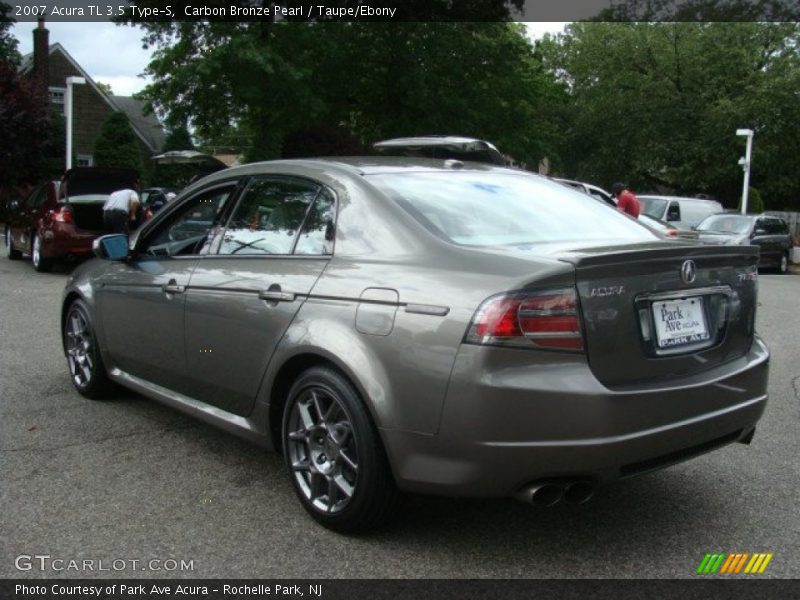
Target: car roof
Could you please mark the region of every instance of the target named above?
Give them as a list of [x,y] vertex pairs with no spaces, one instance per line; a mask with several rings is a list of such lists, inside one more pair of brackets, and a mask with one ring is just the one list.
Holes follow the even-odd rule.
[[673,200],[685,202],[687,201],[699,203],[720,204],[719,200],[703,198],[686,197],[666,195],[644,194],[640,194],[636,196],[639,198],[648,198],[668,200]]
[[479,162],[404,156],[363,156],[359,157],[341,157],[302,159],[290,159],[250,163],[229,168],[211,175],[213,179],[239,174],[243,175],[257,173],[267,166],[272,172],[281,166],[306,167],[317,169],[344,172],[353,175],[371,175],[381,173],[420,172],[491,172],[536,175],[531,172]]

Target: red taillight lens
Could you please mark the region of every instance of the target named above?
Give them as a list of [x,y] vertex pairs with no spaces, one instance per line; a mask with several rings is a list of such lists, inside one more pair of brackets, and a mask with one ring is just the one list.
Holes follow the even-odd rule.
[[666,235],[672,237],[678,237],[678,233],[677,229],[676,229],[671,228],[666,231]]
[[583,341],[577,304],[577,297],[574,289],[565,288],[538,292],[518,292],[496,296],[485,301],[475,314],[465,339],[467,343],[490,345],[502,345],[518,347],[556,349],[583,351]]
[[73,214],[70,208],[66,206],[62,206],[57,210],[50,210],[48,214],[51,220],[56,222],[65,223],[73,223]]

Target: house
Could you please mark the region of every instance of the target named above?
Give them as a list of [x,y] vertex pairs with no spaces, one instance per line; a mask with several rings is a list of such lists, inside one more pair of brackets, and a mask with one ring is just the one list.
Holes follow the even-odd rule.
[[64,110],[67,77],[74,76],[84,77],[87,84],[73,86],[73,153],[75,166],[90,166],[94,164],[93,149],[103,124],[109,115],[116,110],[122,112],[127,116],[138,141],[143,157],[143,164],[147,165],[149,158],[163,149],[165,138],[164,130],[154,114],[145,114],[144,102],[131,97],[106,95],[60,43],[49,44],[49,31],[45,28],[44,19],[39,19],[37,28],[33,32],[33,52],[23,57],[19,71],[37,79],[42,87],[47,87],[51,103],[56,110]]

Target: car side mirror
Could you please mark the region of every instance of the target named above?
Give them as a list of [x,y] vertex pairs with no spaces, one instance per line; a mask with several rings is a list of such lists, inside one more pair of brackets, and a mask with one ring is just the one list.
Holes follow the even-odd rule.
[[95,239],[92,246],[94,254],[99,258],[108,260],[119,261],[126,260],[129,254],[128,243],[128,236],[124,234],[110,234]]

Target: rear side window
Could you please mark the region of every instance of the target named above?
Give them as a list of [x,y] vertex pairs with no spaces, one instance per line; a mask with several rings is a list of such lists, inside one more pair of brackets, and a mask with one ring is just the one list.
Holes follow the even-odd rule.
[[26,202],[29,207],[34,208],[38,208],[43,205],[47,198],[47,190],[49,184],[45,184],[34,191],[28,198]]
[[600,240],[614,242],[652,241],[660,238],[636,221],[585,194],[540,177],[522,174],[466,172],[416,173],[371,174],[369,180],[395,200],[425,227],[451,242],[464,245],[505,245],[528,246],[550,242]]
[[304,181],[273,178],[258,178],[251,181],[231,218],[225,231],[219,251],[220,255],[282,255],[291,254],[294,246],[295,240],[308,212],[320,190],[320,186]]
[[335,219],[335,202],[332,194],[328,191],[323,189],[317,197],[307,216],[300,235],[298,238],[294,253],[301,255],[331,255],[333,250]]

